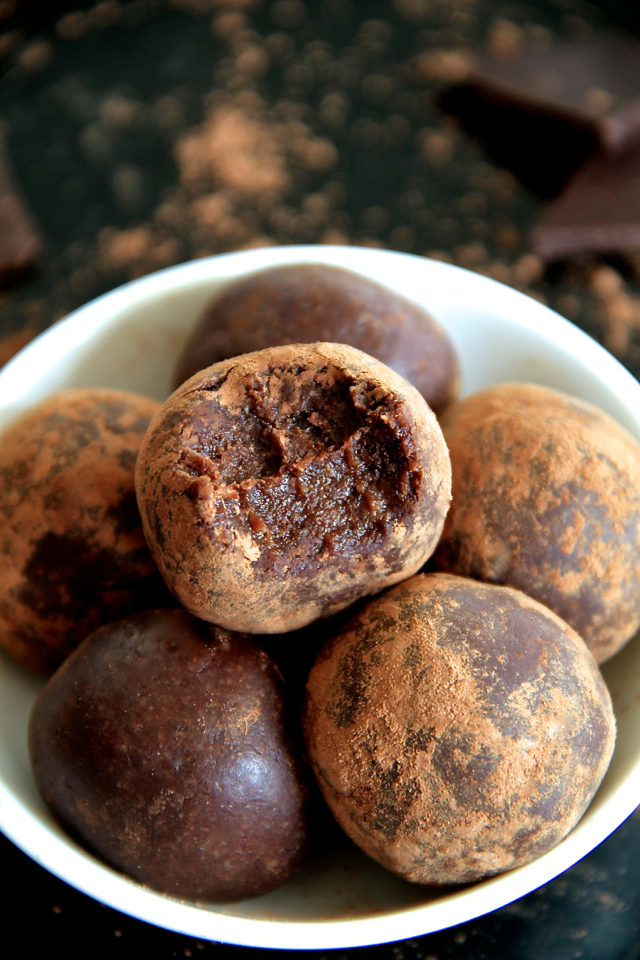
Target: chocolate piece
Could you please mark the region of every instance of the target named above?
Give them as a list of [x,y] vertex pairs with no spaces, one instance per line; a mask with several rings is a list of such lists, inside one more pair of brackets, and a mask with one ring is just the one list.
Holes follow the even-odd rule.
[[178,609],[146,612],[101,629],[86,640],[44,688],[34,708],[28,732],[33,773],[42,796],[62,823],[94,852],[135,879],[165,893],[200,900],[226,900],[258,895],[286,880],[300,864],[305,842],[304,789],[284,724],[284,703],[279,673],[264,651],[247,638],[200,622]]
[[42,249],[42,240],[32,215],[27,209],[14,180],[4,143],[0,140],[0,283],[5,283],[18,278],[34,267],[40,256]]
[[594,406],[544,387],[528,384],[502,384],[470,396],[452,406],[444,419],[443,429],[452,460],[453,497],[443,536],[433,560],[438,569],[520,589],[552,609],[578,632],[600,663],[619,650],[640,626],[640,446],[620,425]]
[[276,347],[223,361],[197,374],[170,397],[154,419],[142,445],[136,469],[138,500],[148,543],[169,587],[191,613],[228,628],[260,633],[292,631],[415,573],[431,554],[440,535],[450,496],[449,459],[436,418],[421,396],[406,380],[366,354],[345,345],[320,343]]
[[309,676],[305,724],[308,753],[322,792],[341,826],[369,855],[403,878],[426,885],[469,882],[525,864],[555,846],[580,819],[604,776],[614,748],[615,722],[608,691],[586,645],[559,617],[518,591],[443,574],[419,575],[372,600],[321,652]]
[[530,189],[544,197],[555,197],[570,176],[598,146],[609,152],[616,152],[640,131],[640,74],[640,44],[624,34],[600,33],[584,39],[551,43],[548,48],[530,49],[511,57],[479,52],[465,79],[442,95],[441,102],[444,109],[457,116],[467,131],[481,139],[495,160],[509,169]]
[[533,229],[533,242],[535,250],[547,261],[576,254],[637,252],[640,248],[640,138],[615,155],[600,151],[587,160],[571,179],[560,196],[545,209]]
[[158,402],[119,390],[67,390],[44,400],[14,423],[0,436],[0,513],[3,524],[0,589],[0,644],[17,660],[40,672],[50,674],[87,635],[101,625],[135,610],[172,602],[146,546],[135,498],[134,467],[140,443]]
[[180,384],[199,370],[227,358],[277,345],[323,341],[347,344],[365,352],[386,364],[415,386],[437,414],[456,397],[459,383],[459,366],[454,350],[445,332],[426,311],[388,289],[350,271],[320,264],[294,264],[262,271],[235,283],[209,305],[187,343],[176,372],[176,385]]

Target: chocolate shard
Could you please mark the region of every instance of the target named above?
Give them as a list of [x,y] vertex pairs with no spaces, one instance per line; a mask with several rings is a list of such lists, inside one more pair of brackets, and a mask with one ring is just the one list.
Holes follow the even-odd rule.
[[35,267],[41,255],[43,244],[42,237],[33,217],[28,210],[15,181],[4,142],[0,139],[0,284],[5,285],[19,279]]
[[574,255],[594,253],[622,253],[640,250],[640,135],[636,140],[614,156],[602,149],[588,159],[573,177],[559,197],[548,205],[534,227],[532,236],[535,250],[547,261]]
[[512,171],[524,185],[542,197],[555,197],[574,171],[597,149],[614,153],[623,148],[640,130],[640,43],[621,33],[608,32],[577,40],[552,42],[546,47],[531,48],[509,56],[480,52],[473,57],[465,75],[441,95],[441,105],[445,111],[456,116],[467,131],[481,140],[495,160]]

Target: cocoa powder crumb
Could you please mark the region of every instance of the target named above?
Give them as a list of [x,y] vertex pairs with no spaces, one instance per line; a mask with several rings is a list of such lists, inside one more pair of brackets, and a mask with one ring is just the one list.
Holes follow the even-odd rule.
[[599,316],[604,328],[604,344],[613,353],[621,357],[628,354],[634,334],[640,331],[640,297],[632,294],[620,273],[610,266],[600,265],[593,270],[589,279],[589,285],[599,304]]
[[11,359],[36,336],[38,332],[36,328],[27,326],[21,330],[5,335],[0,338],[0,367],[4,366]]

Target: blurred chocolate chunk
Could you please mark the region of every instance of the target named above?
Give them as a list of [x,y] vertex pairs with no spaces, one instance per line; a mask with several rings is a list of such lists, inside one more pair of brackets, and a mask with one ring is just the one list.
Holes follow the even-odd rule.
[[571,255],[637,252],[640,248],[640,136],[623,150],[614,155],[601,150],[588,159],[572,178],[560,196],[546,207],[533,230],[534,249],[547,261],[558,259]]
[[456,116],[467,131],[482,141],[494,160],[511,170],[525,186],[542,197],[555,197],[574,171],[597,149],[614,153],[624,147],[640,130],[640,43],[623,34],[609,32],[571,41],[556,41],[549,44],[505,52],[479,52],[474,56],[465,75],[442,94],[441,103],[444,110]]
[[33,217],[27,209],[16,185],[4,143],[0,139],[0,285],[5,285],[18,280],[35,267],[42,251],[42,239]]

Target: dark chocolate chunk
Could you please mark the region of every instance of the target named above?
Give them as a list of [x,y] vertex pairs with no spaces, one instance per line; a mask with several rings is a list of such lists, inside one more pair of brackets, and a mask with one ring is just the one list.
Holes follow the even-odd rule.
[[465,78],[443,94],[441,104],[446,111],[457,116],[466,130],[481,140],[495,160],[508,168],[531,190],[544,197],[556,196],[569,177],[596,148],[615,153],[630,141],[640,127],[640,44],[623,34],[606,33],[578,40],[551,43],[547,49],[532,49],[511,57],[478,53]]
[[588,159],[570,181],[561,195],[545,209],[533,230],[533,242],[536,251],[547,260],[559,259],[568,255],[594,253],[621,253],[640,250],[640,137],[616,156],[601,150]]

